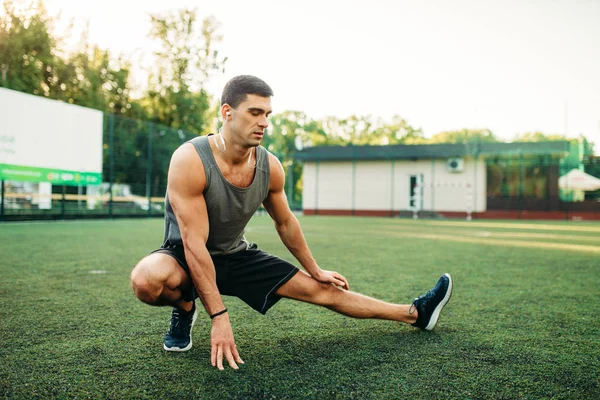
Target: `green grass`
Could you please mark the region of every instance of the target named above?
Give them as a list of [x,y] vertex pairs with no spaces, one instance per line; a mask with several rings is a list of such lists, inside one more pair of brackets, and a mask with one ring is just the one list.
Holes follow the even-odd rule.
[[[177,355],[162,350],[162,337],[167,329],[170,309],[145,306],[132,295],[127,277],[135,262],[161,243],[162,220],[79,221],[40,223],[7,223],[0,226],[0,398],[143,398],[154,399],[187,398],[316,399],[343,398],[459,398],[544,398],[585,399],[600,398],[600,225],[591,223],[418,221],[395,219],[330,217],[302,217],[301,222],[311,249],[322,268],[338,270],[349,279],[352,290],[393,302],[407,303],[431,287],[442,272],[453,274],[455,293],[434,332],[421,332],[409,326],[386,321],[356,320],[307,304],[283,300],[263,317],[235,298],[225,297],[240,353],[246,362],[239,371],[219,371],[209,365],[209,319],[204,315],[194,329],[194,349]],[[293,260],[276,235],[268,216],[252,219],[247,236],[265,250]]]

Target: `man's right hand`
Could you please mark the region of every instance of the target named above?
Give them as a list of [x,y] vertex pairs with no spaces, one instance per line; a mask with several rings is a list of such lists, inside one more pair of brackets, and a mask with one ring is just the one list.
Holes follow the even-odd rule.
[[228,314],[226,313],[216,317],[212,320],[211,337],[211,362],[212,366],[216,366],[219,370],[224,370],[223,363],[223,356],[225,357],[232,369],[239,369],[238,364],[243,364],[244,362],[240,357],[237,350]]

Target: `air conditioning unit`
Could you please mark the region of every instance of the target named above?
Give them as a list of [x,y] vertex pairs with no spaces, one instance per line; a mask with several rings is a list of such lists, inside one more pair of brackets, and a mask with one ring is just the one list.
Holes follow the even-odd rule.
[[447,167],[447,171],[453,173],[457,173],[462,172],[464,167],[464,163],[462,158],[449,158],[446,165]]

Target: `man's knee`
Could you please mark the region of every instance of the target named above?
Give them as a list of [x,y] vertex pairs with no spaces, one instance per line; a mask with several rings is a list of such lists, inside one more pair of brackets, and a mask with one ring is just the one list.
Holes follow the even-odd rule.
[[320,283],[318,292],[316,295],[320,304],[326,307],[330,307],[335,305],[339,302],[341,297],[345,294],[344,290],[337,287],[332,284],[326,284]]
[[280,288],[277,292],[278,295],[285,297],[303,301],[323,306],[330,307],[340,301],[340,296],[344,295],[344,290],[336,287],[331,284],[320,283],[302,270],[289,281]]
[[314,281],[312,285],[307,285],[306,292],[302,295],[306,296],[306,300],[311,303],[317,304],[322,306],[329,307],[335,305],[343,291],[343,290],[338,288],[331,284],[327,284]]
[[131,286],[136,297],[145,303],[150,304],[157,304],[165,284],[165,277],[161,277],[157,272],[156,264],[153,261],[151,257],[146,257],[137,264],[132,271],[130,277]]

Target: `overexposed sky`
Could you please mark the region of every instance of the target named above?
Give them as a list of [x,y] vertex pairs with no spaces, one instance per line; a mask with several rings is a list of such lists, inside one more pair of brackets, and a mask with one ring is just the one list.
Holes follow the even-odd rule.
[[43,0],[52,16],[61,11],[63,21],[75,16],[76,27],[89,20],[91,41],[117,54],[123,53],[138,61],[151,52],[152,43],[148,38],[149,14],[180,8],[198,8],[201,18],[212,15],[220,22],[223,39],[219,51],[228,58],[224,76],[211,82],[210,89],[216,96],[227,79],[239,74],[253,74],[267,81],[274,88],[273,111],[300,110],[313,118],[370,114],[387,119],[397,113],[430,136],[441,131],[468,128],[489,128],[502,139],[509,140],[517,133],[531,131],[565,134],[572,138],[582,133],[600,147],[600,0],[594,0],[304,0],[300,1],[182,0]]

